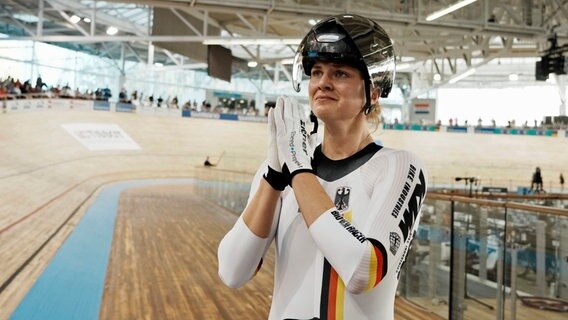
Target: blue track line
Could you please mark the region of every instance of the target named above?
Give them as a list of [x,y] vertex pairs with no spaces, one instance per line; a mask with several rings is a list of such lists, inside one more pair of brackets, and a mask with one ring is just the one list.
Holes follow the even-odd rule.
[[11,316],[9,320],[95,320],[99,318],[99,313],[102,301],[105,279],[110,255],[119,198],[122,191],[126,189],[150,185],[164,185],[201,183],[192,179],[157,179],[153,180],[142,180],[122,182],[105,187],[71,234],[66,240],[54,257]]

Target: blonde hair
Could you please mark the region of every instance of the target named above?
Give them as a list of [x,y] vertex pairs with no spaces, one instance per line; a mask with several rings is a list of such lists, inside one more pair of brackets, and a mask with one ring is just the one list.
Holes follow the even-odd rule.
[[379,126],[381,123],[381,107],[378,101],[373,104],[371,111],[366,115],[366,120],[372,124],[372,132],[374,132],[378,130]]

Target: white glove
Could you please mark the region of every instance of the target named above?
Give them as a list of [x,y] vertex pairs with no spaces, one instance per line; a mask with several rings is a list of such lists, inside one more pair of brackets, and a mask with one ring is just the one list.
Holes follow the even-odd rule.
[[[268,114],[268,151],[267,160],[268,166],[272,169],[277,172],[282,172],[282,165],[279,160],[278,156],[278,152],[276,134],[276,126],[274,118],[274,110],[270,107]],[[278,98],[279,100],[282,98]]]
[[286,175],[282,173],[282,165],[280,161],[279,162],[276,134],[276,126],[274,116],[274,110],[270,108],[268,115],[268,137],[269,141],[268,143],[267,166],[268,164],[267,172],[263,176],[266,181],[271,185],[273,189],[283,191],[288,184],[288,179]]
[[297,101],[289,96],[282,99],[278,99],[274,113],[274,118],[276,125],[278,152],[281,163],[286,165],[290,173],[290,182],[295,174],[302,172],[313,172],[311,164],[311,159],[313,152],[313,147],[306,126],[310,120],[300,107]]

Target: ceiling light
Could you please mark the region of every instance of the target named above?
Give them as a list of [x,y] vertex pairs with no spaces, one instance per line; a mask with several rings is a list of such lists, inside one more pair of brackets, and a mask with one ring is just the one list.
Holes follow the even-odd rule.
[[512,81],[518,81],[519,79],[519,78],[518,74],[512,73],[514,74],[510,74],[509,76],[509,80]]
[[70,20],[73,24],[77,24],[80,20],[81,22],[81,18],[76,15],[72,15],[70,18]]
[[111,26],[107,28],[106,33],[108,35],[115,35],[118,31],[119,30],[115,27]]
[[164,64],[159,62],[155,62],[154,65],[154,66],[159,68],[164,66]]
[[434,74],[433,79],[435,81],[440,81],[442,77],[441,76],[439,73],[435,73],[437,74]]
[[397,65],[396,66],[396,70],[399,71],[408,69],[412,66],[408,63],[402,63]]
[[39,19],[37,16],[23,13],[15,13],[14,15],[13,13],[13,18],[26,22],[31,23],[35,23],[39,21]]
[[249,61],[247,65],[252,68],[256,67],[258,64],[256,61]]
[[475,73],[476,71],[476,69],[475,68],[471,68],[465,72],[449,80],[449,83],[452,84],[457,82]]
[[91,21],[91,19],[87,17],[83,18],[83,21],[86,23],[90,23]]
[[435,12],[431,14],[426,17],[426,21],[432,21],[452,12],[470,4],[477,1],[478,0],[462,0],[453,4],[448,7],[441,10]]

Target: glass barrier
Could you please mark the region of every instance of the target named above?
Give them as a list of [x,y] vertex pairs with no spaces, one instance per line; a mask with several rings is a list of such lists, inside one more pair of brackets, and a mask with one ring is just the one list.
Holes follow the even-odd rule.
[[202,168],[204,169],[196,169],[196,181],[195,188],[197,194],[239,215],[244,209],[246,205],[250,189],[250,185],[253,175],[249,173],[227,170]]
[[[430,192],[423,203],[421,220],[412,246],[400,275],[398,294],[418,305],[437,314],[444,319],[458,320],[463,319],[564,319],[568,308],[568,210],[556,208],[455,196]],[[196,169],[196,189],[197,193],[237,214],[245,209],[252,177],[251,173],[215,168]]]
[[491,201],[429,193],[423,205],[421,221],[401,275],[399,294],[446,319],[564,319],[568,306],[568,210],[508,202]]
[[449,289],[449,275],[451,223],[451,208],[449,202],[431,200],[427,197],[424,202],[422,209],[422,217],[412,246],[408,254],[407,259],[401,272],[398,290],[401,295],[421,306],[426,306],[430,310],[440,315],[448,315]]

